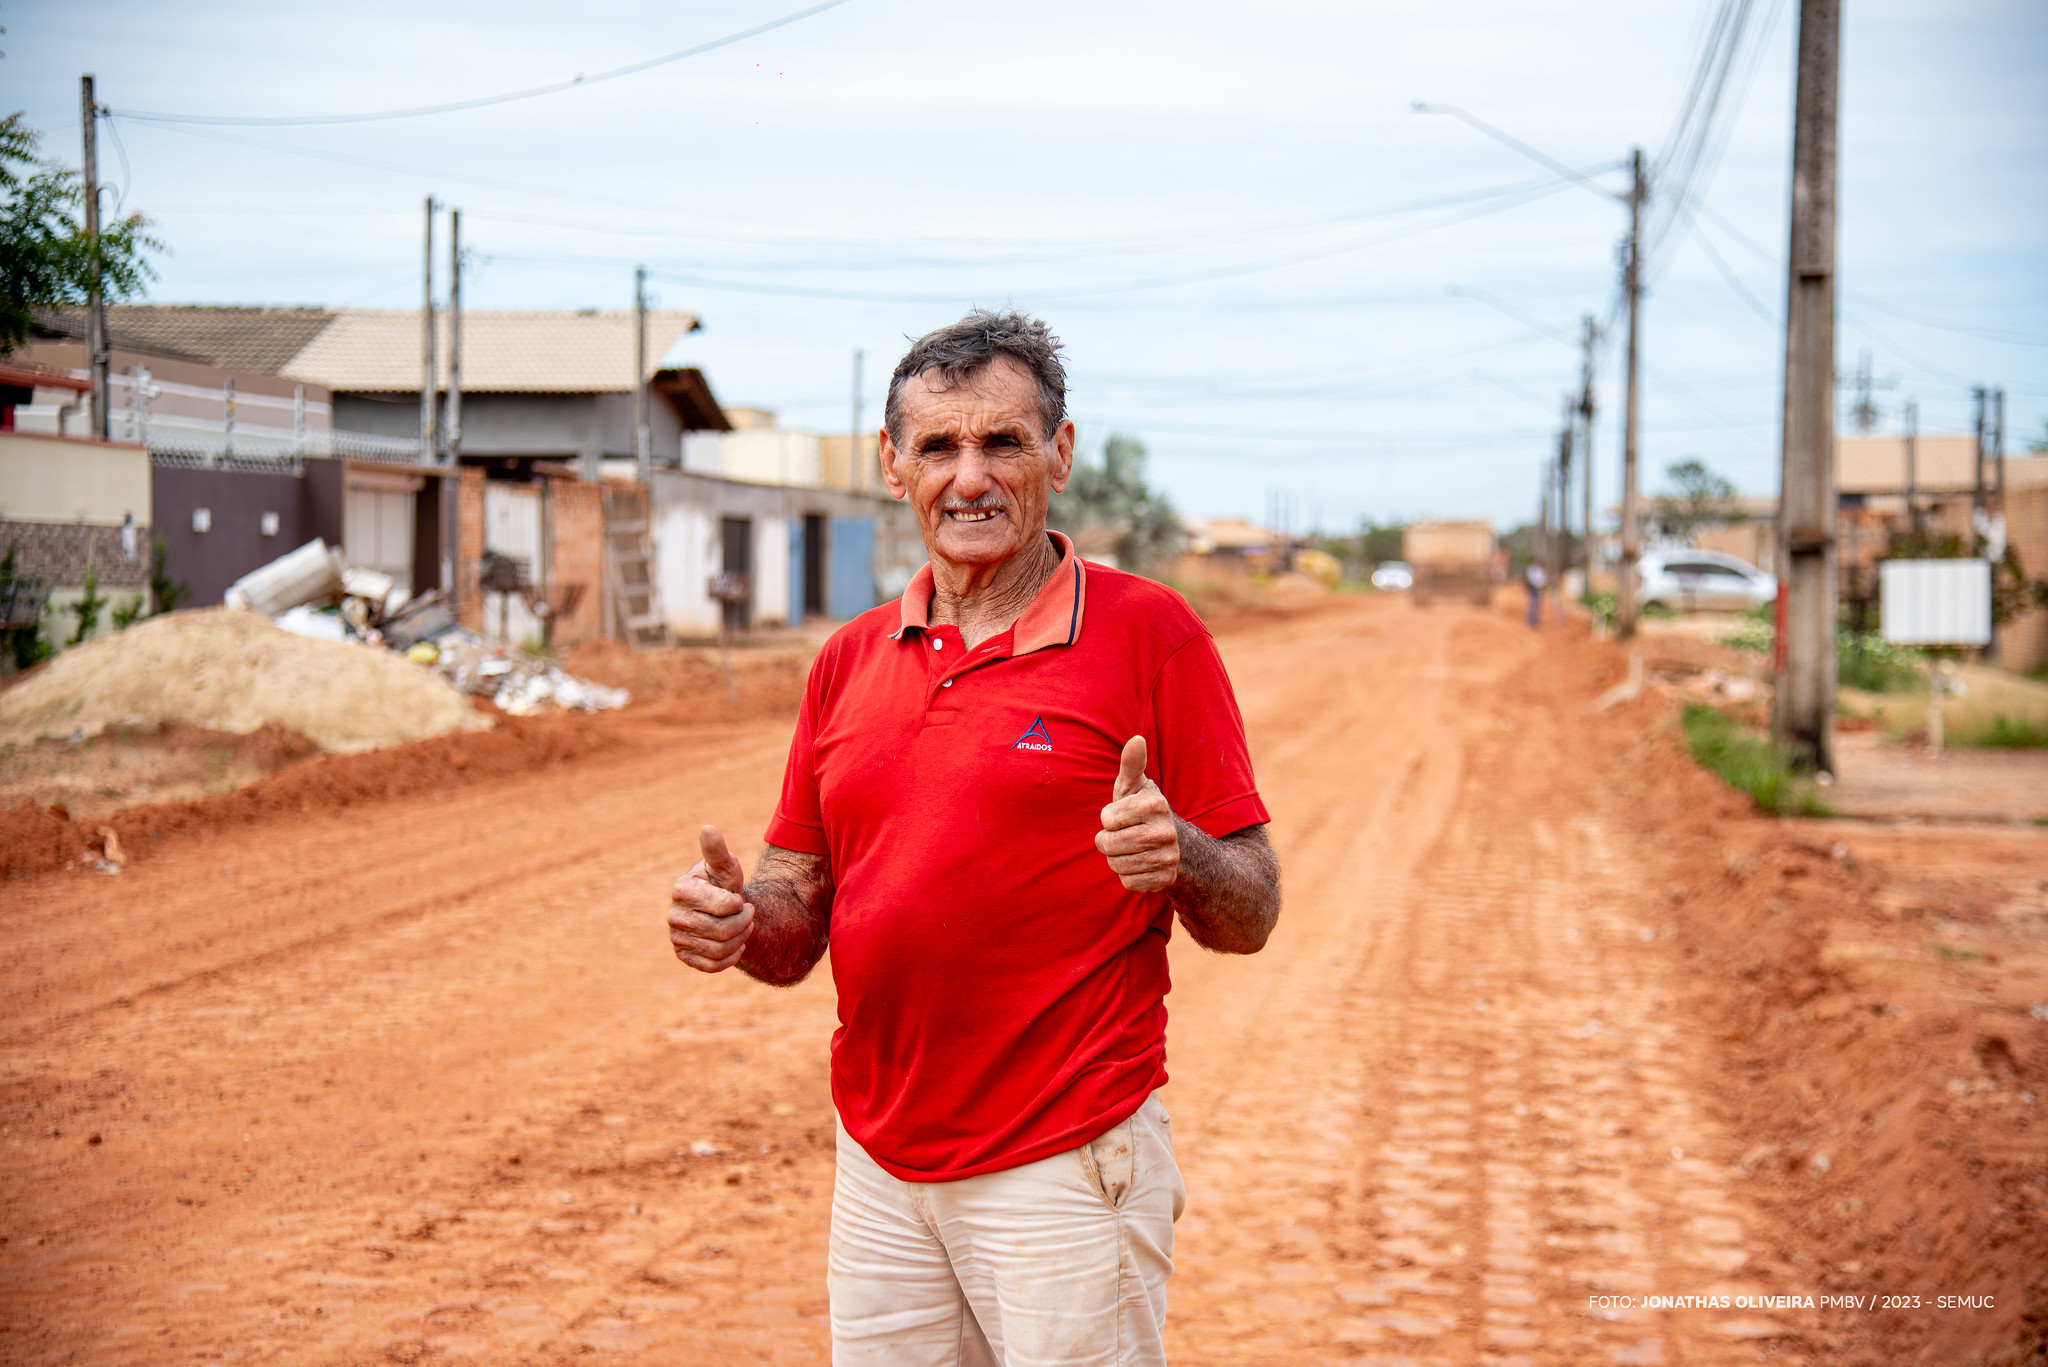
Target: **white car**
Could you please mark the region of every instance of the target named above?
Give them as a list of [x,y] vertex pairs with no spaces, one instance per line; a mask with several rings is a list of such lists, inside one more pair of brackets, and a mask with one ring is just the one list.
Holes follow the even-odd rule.
[[1646,552],[1638,560],[1638,600],[1645,608],[1653,605],[1676,611],[1744,611],[1776,600],[1777,580],[1771,575],[1732,556],[1715,551],[1681,548]]
[[1389,561],[1379,564],[1369,578],[1374,589],[1385,591],[1408,590],[1413,586],[1413,569],[1407,562]]

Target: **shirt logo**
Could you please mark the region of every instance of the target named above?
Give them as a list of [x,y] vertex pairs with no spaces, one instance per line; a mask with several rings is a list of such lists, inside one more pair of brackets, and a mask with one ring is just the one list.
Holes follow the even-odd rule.
[[1052,752],[1051,739],[1040,715],[1034,717],[1033,721],[1023,734],[1013,744],[1012,749],[1046,752]]

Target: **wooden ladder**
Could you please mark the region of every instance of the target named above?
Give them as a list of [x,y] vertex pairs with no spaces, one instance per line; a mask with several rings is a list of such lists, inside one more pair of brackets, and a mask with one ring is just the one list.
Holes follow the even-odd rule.
[[662,611],[643,499],[634,491],[607,491],[604,500],[605,565],[609,630],[620,639],[635,647],[672,645],[672,638]]

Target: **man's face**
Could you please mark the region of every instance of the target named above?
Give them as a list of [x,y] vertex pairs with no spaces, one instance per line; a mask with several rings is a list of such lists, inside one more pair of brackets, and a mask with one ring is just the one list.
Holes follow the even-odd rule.
[[918,518],[929,555],[954,567],[1000,564],[1043,538],[1050,493],[1064,489],[1072,467],[1074,426],[1063,421],[1049,439],[1042,433],[1038,386],[1028,370],[1008,356],[999,356],[986,367],[949,388],[932,386],[933,376],[916,376],[905,383],[901,396],[901,445],[885,431],[880,442],[884,478],[892,494],[908,499]]

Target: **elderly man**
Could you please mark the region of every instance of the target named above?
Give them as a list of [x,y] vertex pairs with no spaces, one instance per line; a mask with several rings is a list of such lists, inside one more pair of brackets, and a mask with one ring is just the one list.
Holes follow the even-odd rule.
[[1081,562],[1068,539],[1045,528],[1049,497],[1068,483],[1075,446],[1058,343],[1035,318],[978,312],[916,341],[892,374],[880,451],[887,488],[914,507],[930,558],[899,601],[863,614],[833,635],[813,666],[764,855],[749,881],[714,827],[701,831],[703,859],[676,883],[668,920],[677,956],[704,973],[735,967],[770,985],[798,983],[831,947],[839,1013],[830,1074],[839,1122],[828,1283],[835,1364],[1056,1366],[1159,1363],[1174,1224],[1185,1199],[1163,1106],[1167,940],[1176,917],[1198,944],[1227,954],[1259,951],[1278,919],[1278,876],[1234,698],[1211,636],[1178,594],[1152,581]]

